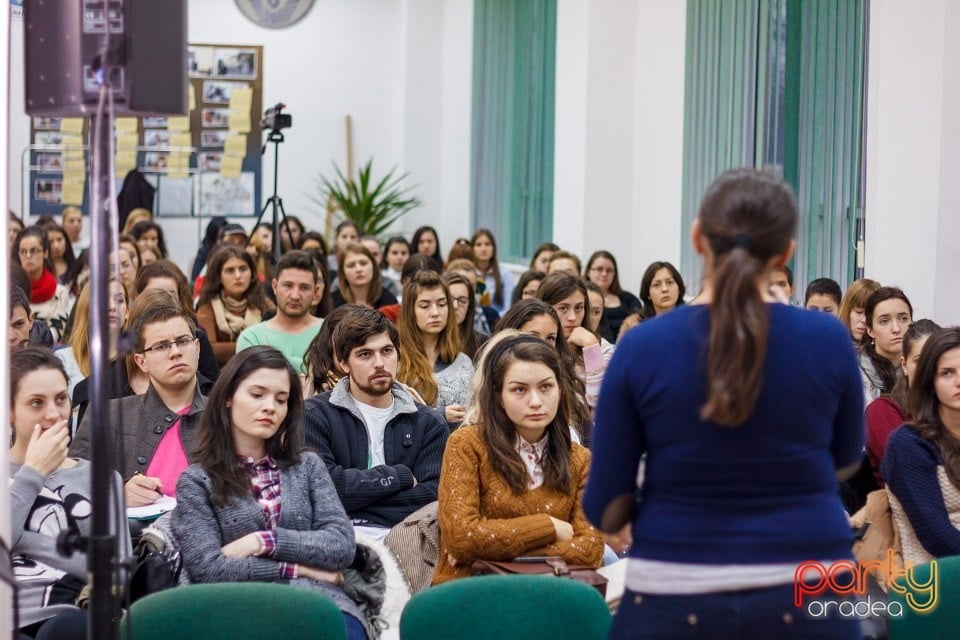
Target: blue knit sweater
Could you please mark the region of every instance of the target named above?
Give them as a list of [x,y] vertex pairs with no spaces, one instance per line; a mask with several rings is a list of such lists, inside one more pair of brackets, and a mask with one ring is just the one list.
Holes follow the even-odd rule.
[[864,435],[862,389],[856,358],[846,330],[834,317],[778,304],[769,304],[771,324],[759,398],[752,416],[741,427],[729,428],[701,420],[698,413],[706,400],[705,363],[710,321],[708,306],[685,306],[651,320],[627,334],[618,346],[604,379],[595,422],[592,469],[584,501],[585,513],[598,524],[606,506],[617,496],[634,493],[639,459],[646,453],[645,481],[634,512],[632,557],[671,562],[709,564],[763,564],[849,557],[852,539],[848,522],[838,497],[835,470],[861,459]]

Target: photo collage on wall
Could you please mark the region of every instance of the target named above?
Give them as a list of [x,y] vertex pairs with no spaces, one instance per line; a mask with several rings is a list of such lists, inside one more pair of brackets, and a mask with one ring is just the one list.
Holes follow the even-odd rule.
[[[257,215],[261,196],[260,116],[262,108],[263,46],[190,44],[188,48],[189,112],[184,116],[115,117],[115,141],[114,174],[119,186],[130,170],[137,168],[158,190],[155,214],[162,216],[205,215]],[[36,118],[31,119],[31,144],[30,183],[30,214],[56,214],[66,204],[75,204],[87,209],[87,185],[88,153],[82,148],[87,141],[87,118]]]

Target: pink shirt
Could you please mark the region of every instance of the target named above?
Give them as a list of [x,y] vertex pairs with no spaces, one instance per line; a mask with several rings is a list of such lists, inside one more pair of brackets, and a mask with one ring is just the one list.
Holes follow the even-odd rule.
[[180,429],[181,419],[190,409],[190,404],[178,412],[178,417],[170,428],[169,427],[161,439],[147,469],[146,475],[159,478],[165,495],[172,497],[176,497],[176,485],[180,475],[189,465],[185,451],[182,444]]

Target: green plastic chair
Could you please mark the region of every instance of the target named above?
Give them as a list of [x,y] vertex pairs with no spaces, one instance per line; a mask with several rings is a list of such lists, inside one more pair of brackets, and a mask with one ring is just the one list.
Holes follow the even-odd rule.
[[236,640],[261,640],[274,637],[289,640],[345,640],[346,633],[343,615],[334,602],[320,593],[279,583],[236,582],[226,583],[185,585],[146,596],[134,603],[120,623],[120,635],[123,640],[213,640],[221,637]]
[[[902,617],[888,616],[888,628],[889,640],[942,640],[956,635],[960,629],[960,556],[952,556],[937,559],[937,605],[928,613],[919,613],[912,608],[906,595],[896,593],[893,589],[889,590],[888,612],[894,602],[900,603],[903,613]],[[919,565],[910,571],[914,582],[923,585],[930,581],[931,564]],[[922,606],[928,602],[930,597],[927,592],[914,595],[914,602]],[[896,581],[902,585],[906,583],[902,576]]]
[[525,575],[491,575],[459,579],[424,590],[413,597],[404,608],[400,622],[400,640],[528,640],[532,638],[549,638],[553,640],[601,640],[607,638],[611,622],[611,615],[605,601],[595,589],[577,581],[553,577]]

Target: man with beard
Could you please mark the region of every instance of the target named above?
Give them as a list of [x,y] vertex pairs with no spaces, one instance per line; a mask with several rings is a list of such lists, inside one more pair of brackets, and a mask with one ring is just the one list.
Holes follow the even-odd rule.
[[303,356],[309,345],[319,331],[323,321],[310,313],[312,306],[321,299],[323,286],[316,264],[307,252],[295,250],[286,253],[278,260],[272,285],[277,301],[276,315],[269,320],[253,325],[242,331],[238,337],[236,347],[237,352],[255,345],[269,345],[283,353],[296,371],[302,374],[306,373],[303,362]]
[[333,333],[334,353],[338,364],[345,374],[331,391],[306,400],[304,420],[307,444],[318,452],[326,464],[343,505],[355,525],[368,535],[383,539],[390,528],[421,507],[437,499],[437,491],[443,453],[448,431],[443,416],[431,408],[416,403],[408,391],[396,381],[399,337],[396,327],[377,310],[359,309],[343,319]]

